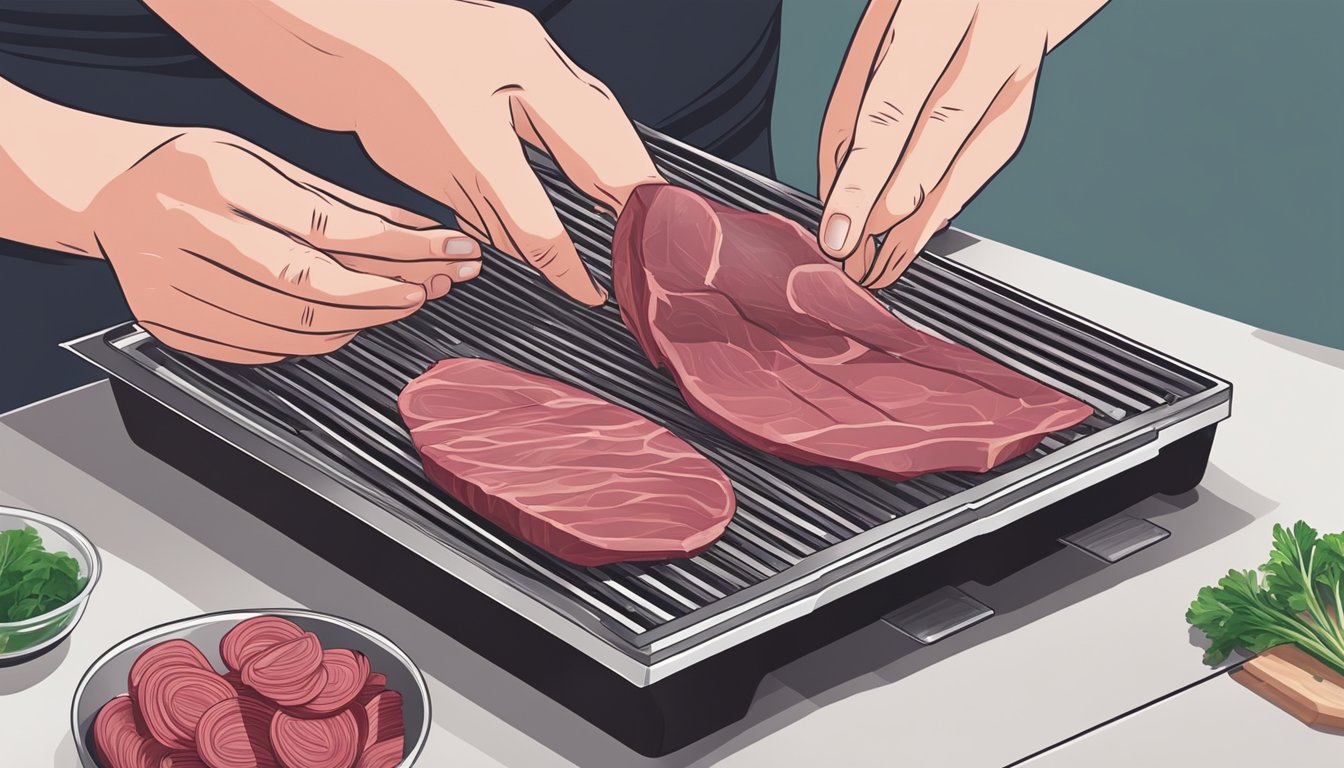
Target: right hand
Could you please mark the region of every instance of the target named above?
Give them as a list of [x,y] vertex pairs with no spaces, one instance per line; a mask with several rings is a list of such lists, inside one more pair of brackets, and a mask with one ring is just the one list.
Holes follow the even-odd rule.
[[[524,155],[523,142],[549,154],[575,186],[608,211],[619,213],[635,186],[662,180],[619,102],[603,84],[579,68],[551,39],[533,14],[510,6],[475,0],[424,4],[358,6],[350,15],[367,17],[341,34],[341,39],[378,63],[359,72],[384,72],[361,79],[379,84],[362,96],[353,128],[372,159],[390,174],[451,206],[464,230],[527,263],[574,300],[592,307],[606,302],[606,291],[592,279],[545,191]],[[336,98],[348,99],[342,88]]]
[[193,130],[165,141],[103,187],[86,209],[97,246],[113,268],[130,307],[142,327],[165,344],[204,357],[233,363],[265,364],[291,356],[324,354],[342,346],[363,329],[401,319],[480,271],[480,248],[473,239],[407,211],[375,201],[317,178],[233,135],[207,130]]

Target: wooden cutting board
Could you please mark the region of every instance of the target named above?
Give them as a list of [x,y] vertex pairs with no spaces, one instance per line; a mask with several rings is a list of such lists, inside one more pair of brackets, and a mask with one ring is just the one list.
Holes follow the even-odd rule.
[[1344,730],[1344,677],[1305,652],[1292,645],[1282,645],[1268,650],[1243,664],[1241,668],[1231,673],[1232,678],[1309,725]]

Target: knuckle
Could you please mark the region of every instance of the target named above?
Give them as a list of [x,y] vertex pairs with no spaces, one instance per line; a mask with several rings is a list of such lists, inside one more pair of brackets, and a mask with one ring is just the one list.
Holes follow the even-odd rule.
[[294,328],[301,330],[313,330],[317,327],[317,323],[323,314],[318,304],[306,301],[301,303],[299,310],[299,314]]
[[563,254],[563,250],[555,242],[548,242],[524,247],[523,257],[530,265],[543,272],[547,272],[554,267]]
[[334,207],[327,201],[314,195],[311,202],[310,218],[307,233],[311,237],[318,239],[326,239],[334,212]]
[[277,279],[299,288],[310,288],[312,284],[314,271],[323,267],[322,260],[314,253],[299,245],[295,244],[289,248],[288,257],[283,264],[277,274]]
[[941,124],[960,122],[966,113],[963,108],[954,104],[943,103],[937,105],[930,109],[927,122]]
[[883,132],[903,125],[907,120],[906,111],[892,101],[881,101],[880,103],[872,105],[865,109],[862,118],[863,125],[871,131]]
[[893,184],[885,196],[884,204],[888,212],[894,216],[903,217],[913,212],[922,206],[927,197],[927,190],[925,185],[921,182],[913,184]]

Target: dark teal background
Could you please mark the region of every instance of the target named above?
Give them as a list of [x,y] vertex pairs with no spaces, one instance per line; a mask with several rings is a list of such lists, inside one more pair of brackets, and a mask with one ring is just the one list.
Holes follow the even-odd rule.
[[[1027,142],[1017,158],[954,223],[957,227],[1257,326],[1335,347],[1344,347],[1344,240],[1340,236],[1344,193],[1344,0],[1113,0],[1097,17],[1048,57]],[[823,109],[849,37],[863,7],[863,0],[785,0],[783,51],[774,119],[776,162],[781,179],[815,192],[817,138]]]

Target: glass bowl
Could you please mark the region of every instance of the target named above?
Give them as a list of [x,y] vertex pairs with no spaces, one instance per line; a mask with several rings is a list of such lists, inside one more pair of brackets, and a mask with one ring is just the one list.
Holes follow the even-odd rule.
[[97,550],[87,537],[71,526],[54,518],[32,511],[0,506],[0,531],[30,527],[36,531],[46,551],[66,553],[77,561],[80,577],[88,577],[85,586],[72,600],[46,613],[20,621],[0,622],[0,666],[10,666],[32,659],[53,648],[72,632],[82,616],[101,574],[101,561]]
[[386,675],[388,688],[401,693],[405,726],[405,751],[401,767],[413,766],[422,752],[430,732],[431,711],[429,693],[422,673],[411,659],[389,639],[369,628],[339,617],[298,609],[269,609],[213,613],[175,621],[146,630],[122,641],[99,657],[83,676],[75,691],[71,712],[71,725],[77,753],[83,768],[107,768],[94,757],[91,732],[95,717],[104,704],[116,696],[127,692],[129,670],[141,653],[153,645],[172,639],[186,640],[195,645],[217,670],[225,669],[219,651],[219,644],[225,633],[241,621],[262,615],[283,617],[317,636],[324,648],[346,648],[361,652],[368,657],[371,670]]

